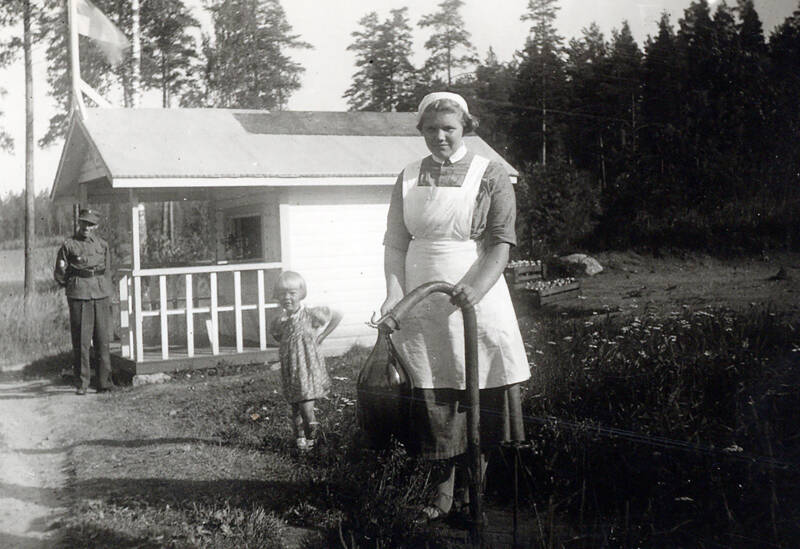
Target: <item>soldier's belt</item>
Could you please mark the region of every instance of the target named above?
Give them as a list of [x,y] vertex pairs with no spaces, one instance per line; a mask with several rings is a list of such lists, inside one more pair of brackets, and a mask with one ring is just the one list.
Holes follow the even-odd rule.
[[83,278],[90,278],[96,276],[103,275],[105,272],[105,267],[100,269],[73,269],[72,272],[73,275]]

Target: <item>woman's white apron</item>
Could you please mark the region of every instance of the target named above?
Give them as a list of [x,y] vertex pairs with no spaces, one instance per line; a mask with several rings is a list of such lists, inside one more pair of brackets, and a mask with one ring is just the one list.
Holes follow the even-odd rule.
[[[405,281],[406,294],[425,282],[442,281],[454,284],[460,280],[480,255],[478,243],[470,238],[473,213],[481,179],[488,165],[488,159],[475,155],[461,187],[419,187],[420,161],[410,165],[403,172],[403,207],[405,224],[413,237],[406,256]],[[465,389],[464,356],[464,326],[460,309],[451,304],[447,295],[436,292],[420,302],[401,323],[400,329],[393,333],[393,340],[405,359],[416,387]],[[502,275],[477,306],[479,388],[491,388],[520,382],[529,378],[530,371],[523,343],[506,283]]]

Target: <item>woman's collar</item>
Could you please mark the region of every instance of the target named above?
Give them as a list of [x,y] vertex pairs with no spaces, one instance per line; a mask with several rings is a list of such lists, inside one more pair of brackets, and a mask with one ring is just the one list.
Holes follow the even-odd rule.
[[453,164],[464,158],[468,152],[466,147],[464,143],[462,142],[457,150],[451,155],[449,159],[442,159],[435,155],[436,154],[431,154],[431,156],[436,163],[443,164],[448,161]]

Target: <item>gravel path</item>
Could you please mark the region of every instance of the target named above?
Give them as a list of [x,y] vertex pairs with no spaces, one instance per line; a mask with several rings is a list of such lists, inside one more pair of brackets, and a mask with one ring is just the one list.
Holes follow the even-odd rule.
[[70,386],[56,385],[46,380],[30,381],[7,381],[0,384],[0,547],[28,549],[56,547],[60,538],[60,519],[65,515],[68,500],[66,490],[68,476],[65,467],[68,448],[59,437],[67,421],[80,412],[81,403]]

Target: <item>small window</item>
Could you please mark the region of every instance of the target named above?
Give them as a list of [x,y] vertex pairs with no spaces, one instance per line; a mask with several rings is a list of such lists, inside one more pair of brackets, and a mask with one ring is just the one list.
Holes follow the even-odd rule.
[[226,255],[231,259],[263,259],[262,236],[262,223],[261,216],[236,217],[232,219],[231,231],[226,241]]

